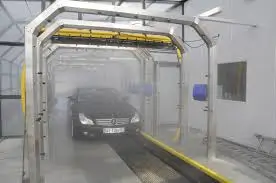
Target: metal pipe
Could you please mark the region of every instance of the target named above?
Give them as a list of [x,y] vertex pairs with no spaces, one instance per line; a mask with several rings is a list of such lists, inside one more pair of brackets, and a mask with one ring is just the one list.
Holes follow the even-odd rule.
[[183,56],[181,55],[179,56],[178,57],[179,65],[178,69],[179,67],[179,95],[178,112],[178,126],[177,124],[179,132],[177,133],[179,133],[178,142],[181,143],[182,138],[183,118],[183,64],[182,60]]
[[46,0],[41,0],[41,12],[45,10],[46,6]]
[[256,28],[257,26],[257,24],[249,23],[241,22],[229,19],[214,17],[210,17],[198,16],[197,18],[201,20],[206,21],[221,23],[236,25],[245,26]]
[[[185,29],[184,31],[185,25],[182,24],[181,27],[182,25],[182,39],[184,42],[185,38]],[[182,2],[181,10],[181,14],[184,15],[185,11],[185,9],[184,2],[186,1]]]
[[[115,23],[115,16],[112,16],[111,18],[111,22],[114,23]],[[113,6],[116,6],[115,3],[116,0],[113,0],[112,3]]]
[[144,90],[143,90],[146,83],[146,60],[143,60],[142,63],[142,79],[141,83],[142,81],[140,88],[141,92],[140,90],[141,94],[141,104],[140,108],[141,107],[140,111],[142,115],[143,119],[143,121],[142,125],[143,129],[141,130],[146,130],[145,121],[146,123],[146,110],[145,112],[146,106],[146,100],[145,102],[146,98],[145,95]]
[[[9,47],[8,49],[3,52],[0,56],[0,58],[4,57],[9,51],[13,49],[13,47]],[[22,36],[17,40],[20,41],[23,39],[23,36]]]
[[13,73],[12,62],[10,65],[9,72],[10,86],[11,92],[13,89],[13,82],[12,71]]
[[[146,4],[145,0],[141,0],[142,5],[142,9],[145,10],[146,8]],[[142,25],[145,26],[146,25],[145,20],[142,20]]]
[[207,155],[208,159],[213,159],[216,155],[216,128],[215,109],[215,102],[214,104],[216,97],[216,88],[217,82],[216,84],[217,73],[216,64],[215,62],[216,48],[217,47],[213,46],[208,48],[208,109],[207,124],[208,122],[207,131],[207,139],[208,137],[207,146]]
[[157,118],[158,112],[158,107],[157,98],[158,94],[157,85],[157,74],[158,62],[153,61],[153,126],[152,124],[153,132],[153,136],[156,136],[157,134],[157,128],[158,128],[157,124],[158,116]]

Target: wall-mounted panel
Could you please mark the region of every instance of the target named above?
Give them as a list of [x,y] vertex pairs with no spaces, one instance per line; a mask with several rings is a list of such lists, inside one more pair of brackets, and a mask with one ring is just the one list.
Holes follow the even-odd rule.
[[1,108],[2,120],[2,135],[5,136],[19,136],[23,135],[23,127],[24,125],[22,112],[21,107],[21,101],[18,99],[5,99],[7,100],[2,100],[2,106],[1,104],[2,110]]

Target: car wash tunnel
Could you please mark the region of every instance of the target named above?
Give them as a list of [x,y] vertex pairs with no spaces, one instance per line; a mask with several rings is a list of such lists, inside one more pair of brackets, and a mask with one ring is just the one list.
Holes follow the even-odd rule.
[[[1,41],[1,47],[19,49],[19,54],[13,63],[17,66],[16,85],[18,89],[16,95],[1,93],[1,121],[0,162],[0,182],[7,183],[15,182],[30,183],[76,183],[130,183],[216,183],[245,182],[250,183],[265,182],[270,183],[276,180],[276,173],[273,169],[273,149],[267,153],[261,149],[264,141],[276,142],[274,138],[255,133],[259,143],[257,148],[246,146],[222,137],[218,121],[220,108],[216,97],[226,91],[222,96],[231,99],[244,101],[248,99],[240,93],[235,96],[229,92],[243,90],[246,67],[243,62],[239,62],[235,79],[239,80],[236,88],[225,87],[216,83],[224,82],[222,74],[226,72],[225,77],[232,76],[230,72],[222,69],[231,68],[235,70],[234,66],[223,67],[217,64],[217,58],[223,52],[217,46],[220,39],[216,26],[226,27],[230,25],[244,31],[255,31],[260,29],[257,25],[224,18],[211,17],[222,11],[219,7],[198,15],[186,16],[185,11],[193,0],[187,1],[130,1],[126,0],[112,1],[77,1],[67,0],[45,1],[16,1],[23,3],[32,16],[29,21],[19,22],[9,11],[9,1],[0,1],[1,9],[11,22],[24,36],[16,41]],[[10,108],[2,110],[6,100],[13,100]],[[2,120],[3,116],[13,116],[13,123]],[[34,15],[34,5],[41,5],[41,10]],[[11,63],[2,56],[1,62],[2,74],[4,69],[4,61]],[[202,61],[198,62],[195,55],[201,55]],[[268,163],[264,169],[259,162]],[[11,78],[11,89],[15,84]],[[1,79],[2,88],[6,82]],[[200,42],[200,46],[190,46]],[[255,161],[246,161],[249,157]],[[15,122],[14,118],[18,118],[19,123]],[[4,35],[7,27],[0,35]]]

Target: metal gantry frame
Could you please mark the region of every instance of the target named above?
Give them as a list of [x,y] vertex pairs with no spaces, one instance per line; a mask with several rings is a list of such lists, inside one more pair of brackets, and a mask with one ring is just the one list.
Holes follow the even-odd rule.
[[[46,31],[39,35],[40,30],[49,22],[54,19],[57,15],[63,12],[73,12],[114,16],[161,22],[178,24],[191,26],[205,42],[208,48],[208,139],[207,148],[208,158],[211,158],[215,156],[216,136],[216,123],[213,115],[215,110],[214,105],[216,83],[215,82],[215,45],[211,37],[204,31],[198,18],[174,15],[162,13],[154,13],[144,10],[138,10],[130,8],[126,9],[121,7],[102,5],[87,2],[71,1],[63,0],[65,1],[57,1],[38,16],[29,24],[25,28],[25,48],[26,70],[26,117],[28,145],[29,170],[28,174],[31,183],[37,183],[41,181],[40,172],[40,164],[39,143],[40,139],[38,122],[42,119],[41,114],[43,114],[42,109],[42,105],[40,101],[42,94],[41,90],[43,69],[42,60],[41,47],[45,41],[61,27],[68,26],[68,27],[87,28],[92,29],[94,23],[85,21],[66,20],[68,24],[58,20],[51,25],[51,27],[47,27]],[[162,32],[146,28],[133,27],[128,26],[120,29],[120,30],[139,33],[150,34],[155,34],[153,33],[164,35]],[[183,42],[176,39],[174,43],[180,50],[182,55],[184,52]],[[109,27],[101,27],[100,30],[119,31],[117,25],[114,24]],[[165,34],[172,38],[170,33]],[[181,112],[183,106],[179,106]],[[180,86],[180,92],[182,90]]]
[[[55,44],[51,42],[47,44],[43,50],[43,60],[42,65],[43,63],[42,82],[42,90],[41,88],[42,94],[41,93],[42,99],[42,108],[43,114],[42,119],[40,125],[40,151],[43,156],[48,153],[49,148],[49,144],[48,143],[44,143],[44,141],[49,142],[48,137],[48,131],[49,127],[48,118],[49,107],[48,100],[49,102],[48,95],[48,87],[47,87],[49,83],[48,77],[51,72],[49,72],[48,68],[54,69],[53,68],[54,66],[51,60],[47,60],[59,49],[86,49],[84,50],[91,49],[98,49],[119,50],[123,50],[128,51],[135,52],[136,48],[128,47],[123,47],[105,46],[89,45],[67,44]],[[142,57],[139,57],[139,64],[141,61]],[[54,90],[50,92],[54,93]],[[52,86],[53,90],[55,89]],[[59,64],[55,65],[56,66]],[[46,151],[45,149],[46,146]]]
[[[36,49],[37,59],[38,61],[42,59],[42,55],[41,53],[43,45],[50,37],[56,33],[56,32],[60,27],[73,28],[77,27],[83,29],[87,28],[95,30],[104,30],[123,32],[131,32],[147,34],[162,35],[170,37],[173,42],[182,50],[182,53],[184,51],[184,47],[182,43],[177,37],[170,33],[165,31],[156,30],[152,28],[147,27],[135,26],[128,26],[119,24],[105,23],[96,23],[88,21],[69,20],[65,20],[61,19],[52,23],[37,39]],[[42,80],[43,66],[41,62],[37,62],[37,67],[38,79],[36,83],[38,92],[37,93],[37,106],[38,114],[43,117],[43,112],[42,103],[39,99],[41,98],[42,94],[42,87],[40,87],[41,83],[45,83]],[[41,120],[41,117],[38,117],[39,121]]]

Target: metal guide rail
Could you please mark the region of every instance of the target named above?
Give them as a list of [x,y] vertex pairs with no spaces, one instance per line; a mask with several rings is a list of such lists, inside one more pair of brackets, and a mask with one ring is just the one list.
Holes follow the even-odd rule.
[[[133,136],[127,138],[122,136],[114,139],[112,138],[108,139],[109,144],[124,161],[129,167],[138,177],[142,182],[150,182],[148,183],[156,182],[191,183],[203,183],[201,182],[207,183],[211,182],[214,183],[219,182],[228,183],[231,182],[213,172],[212,176],[210,172],[204,172],[201,170],[184,161],[180,158],[165,149],[159,144],[155,143],[157,140],[142,132],[141,135]],[[155,141],[151,141],[150,137],[151,138]]]

